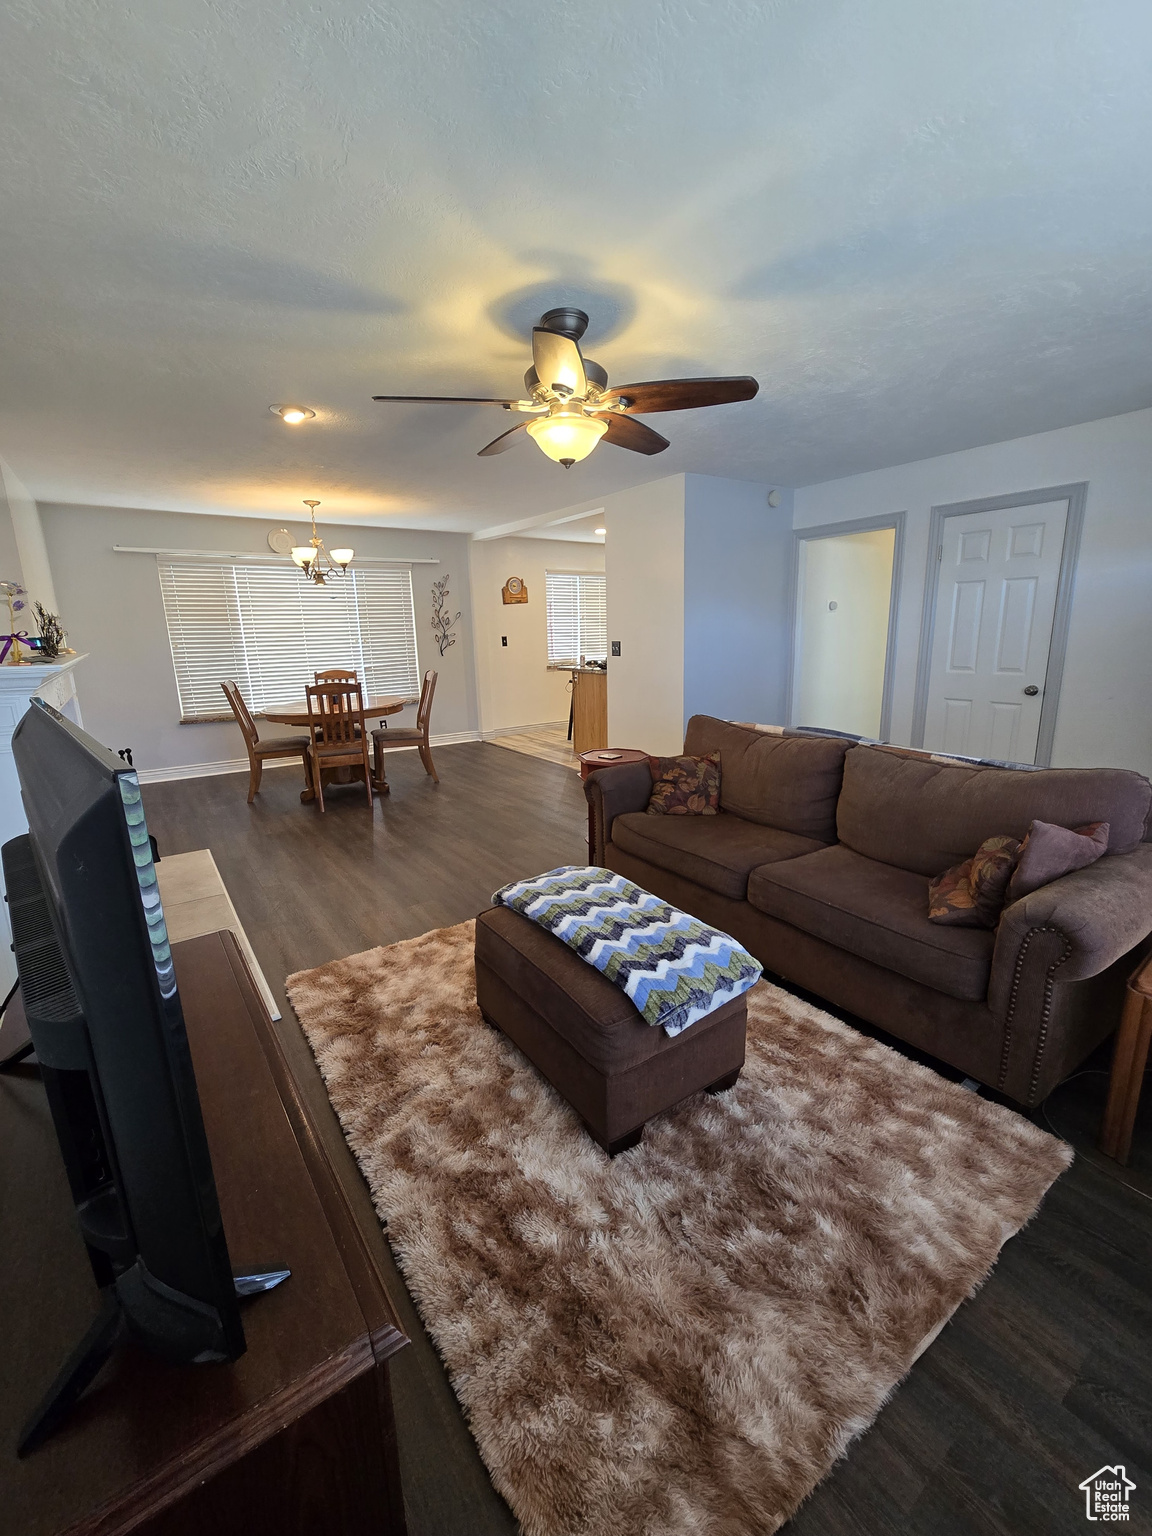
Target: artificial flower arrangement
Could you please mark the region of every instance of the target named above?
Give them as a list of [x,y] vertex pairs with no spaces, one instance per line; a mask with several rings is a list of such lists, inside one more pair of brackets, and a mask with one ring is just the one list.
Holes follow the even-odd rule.
[[20,621],[17,616],[26,609],[28,593],[19,582],[2,580],[0,584],[0,593],[7,602],[9,614],[9,633],[0,637],[0,663],[11,665],[27,664],[22,652],[22,645],[31,653],[27,659],[55,660],[62,654],[74,654],[66,645],[66,635],[58,616],[51,614],[38,601],[33,606],[40,634],[34,643],[26,630],[18,628]]

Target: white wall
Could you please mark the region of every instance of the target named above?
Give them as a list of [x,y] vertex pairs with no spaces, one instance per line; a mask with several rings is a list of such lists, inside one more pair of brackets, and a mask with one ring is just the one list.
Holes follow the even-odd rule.
[[685,476],[675,475],[605,498],[605,558],[609,648],[619,640],[621,656],[608,655],[608,733],[611,746],[637,748],[657,755],[672,755],[682,750],[684,717],[684,536]]
[[880,731],[888,630],[895,531],[883,529],[808,540],[802,546],[798,597],[797,684],[792,723],[841,729],[875,738]]
[[919,636],[925,592],[930,511],[933,506],[1081,481],[1088,482],[1086,513],[1053,754],[1054,766],[1121,766],[1152,774],[1152,410],[1145,410],[799,489],[795,496],[794,524],[799,528],[905,510],[906,532],[896,643],[892,739],[909,741]]
[[787,606],[792,513],[791,491],[780,491],[780,504],[774,509],[767,504],[768,487],[758,483],[691,474],[685,477],[684,642],[684,718],[700,713],[765,723],[783,722],[789,649]]
[[[266,520],[109,508],[44,505],[41,514],[62,615],[72,646],[89,654],[78,681],[86,729],[111,748],[132,746],[136,766],[146,771],[233,761],[245,755],[238,728],[229,723],[182,724],[155,557],[114,553],[113,545],[268,552],[267,533],[279,524]],[[432,723],[432,735],[476,733],[477,722],[468,567],[468,535],[323,524],[320,532],[328,546],[351,545],[361,554],[392,557],[435,556],[441,563],[412,567],[420,671],[434,667],[439,673]],[[431,630],[431,585],[448,574],[451,612],[461,611],[454,643],[441,658]],[[396,724],[414,724],[414,708],[392,717]],[[283,734],[286,729],[261,723],[262,734]],[[303,537],[301,525],[289,525]]]
[[791,533],[791,493],[782,492],[778,508],[768,507],[766,485],[699,475],[676,475],[604,499],[609,641],[621,641],[621,656],[608,656],[609,743],[665,755],[681,752],[686,719],[696,712],[772,723],[783,718],[788,647],[786,600]]
[[[26,585],[14,529],[9,492],[9,469],[0,458],[0,581],[8,581]],[[9,617],[5,606],[2,615],[5,621]],[[6,622],[2,629],[7,632]]]
[[[29,611],[33,602],[39,601],[49,613],[58,613],[56,594],[37,503],[9,465],[0,458],[0,479],[10,515],[12,536],[18,553],[23,583],[29,594]],[[34,619],[26,627],[33,633],[39,633]]]
[[[481,732],[488,733],[568,720],[570,700],[569,673],[547,670],[547,617],[545,575],[547,571],[604,571],[604,546],[569,541],[511,537],[471,542],[471,576],[480,723]],[[528,589],[528,603],[505,605],[500,592],[510,575],[521,576]]]

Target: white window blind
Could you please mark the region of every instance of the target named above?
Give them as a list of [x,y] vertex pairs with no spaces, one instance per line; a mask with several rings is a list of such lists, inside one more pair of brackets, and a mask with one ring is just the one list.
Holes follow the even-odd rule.
[[367,694],[418,694],[419,678],[411,574],[407,568],[358,568],[320,588],[304,579],[295,567],[160,560],[158,568],[183,722],[231,718],[220,683],[234,678],[254,715],[301,698],[315,671],[339,666],[355,668]]
[[546,572],[546,596],[549,663],[576,664],[581,657],[599,660],[607,658],[606,590],[605,577],[602,573],[568,573]]

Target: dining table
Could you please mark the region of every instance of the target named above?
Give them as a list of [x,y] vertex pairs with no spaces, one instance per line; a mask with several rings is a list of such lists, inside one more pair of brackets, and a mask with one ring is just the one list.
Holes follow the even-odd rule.
[[[370,731],[372,718],[382,720],[419,701],[417,696],[373,696],[365,699],[362,712],[356,712],[361,731]],[[263,713],[267,721],[294,727],[298,730],[308,731],[310,720],[307,699],[265,709]],[[330,780],[337,783],[352,782],[353,770],[346,768],[325,769],[323,782],[326,787]],[[304,759],[305,787],[300,796],[301,801],[309,802],[315,799],[315,789],[312,783],[310,762],[307,755]],[[380,793],[389,793],[383,767],[383,757],[381,753],[379,773],[373,777],[373,788]]]

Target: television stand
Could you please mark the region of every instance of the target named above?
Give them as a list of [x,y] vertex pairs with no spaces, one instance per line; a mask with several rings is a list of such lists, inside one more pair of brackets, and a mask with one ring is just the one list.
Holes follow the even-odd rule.
[[[9,1323],[0,1358],[0,1500],[4,1527],[28,1536],[203,1536],[405,1536],[387,1361],[407,1343],[397,1324],[370,1246],[362,1236],[232,935],[222,931],[172,946],[226,1235],[234,1256],[274,1255],[292,1269],[292,1279],[244,1308],[247,1353],[231,1364],[171,1365],[117,1337],[119,1320],[98,1311],[92,1277],[38,1071],[25,1062],[0,1075],[0,1166],[10,1170],[0,1207],[0,1311]],[[25,1457],[16,1457],[17,1434],[46,1382],[84,1331],[92,1369],[60,1427]],[[237,1279],[241,1290],[261,1283],[247,1271]]]
[[[69,1356],[21,1432],[17,1442],[17,1457],[26,1455],[59,1429],[88,1386],[93,1382],[115,1349],[129,1337],[129,1329],[114,1284],[103,1289],[100,1313]],[[281,1268],[263,1272],[235,1275],[235,1291],[238,1298],[254,1297],[271,1290],[291,1276],[291,1270]]]

